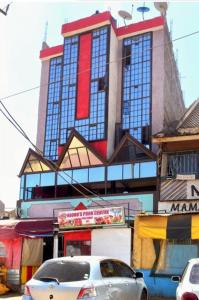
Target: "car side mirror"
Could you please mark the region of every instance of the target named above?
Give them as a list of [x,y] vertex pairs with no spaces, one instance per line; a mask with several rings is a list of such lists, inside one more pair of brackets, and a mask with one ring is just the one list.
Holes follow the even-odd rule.
[[171,279],[173,282],[180,282],[181,281],[181,277],[179,276],[172,276]]
[[143,278],[144,277],[142,272],[138,271],[135,273],[135,278],[138,279],[139,278]]

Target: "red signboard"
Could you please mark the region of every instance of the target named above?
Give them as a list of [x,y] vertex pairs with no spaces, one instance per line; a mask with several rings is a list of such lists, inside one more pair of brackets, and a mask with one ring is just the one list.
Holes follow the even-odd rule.
[[92,209],[73,211],[65,211],[59,212],[58,217],[58,221],[60,229],[71,228],[87,227],[98,226],[118,225],[122,225],[126,223],[125,222],[124,209],[121,207],[115,207],[111,208],[108,208]]

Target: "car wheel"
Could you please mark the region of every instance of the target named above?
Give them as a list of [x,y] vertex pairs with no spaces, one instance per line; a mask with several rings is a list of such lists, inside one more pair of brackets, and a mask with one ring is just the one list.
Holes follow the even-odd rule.
[[146,290],[143,290],[141,295],[140,300],[147,300],[148,299],[147,292]]

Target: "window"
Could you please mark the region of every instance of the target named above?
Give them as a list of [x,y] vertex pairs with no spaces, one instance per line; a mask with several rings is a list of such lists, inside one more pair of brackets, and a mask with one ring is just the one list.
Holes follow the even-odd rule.
[[124,58],[125,64],[126,66],[131,64],[131,45],[126,45],[124,48]]
[[193,284],[199,284],[199,264],[194,264],[192,267],[190,274],[190,276],[189,281]]
[[181,152],[172,154],[168,154],[168,161],[167,176],[172,177],[176,176],[178,174],[195,174],[198,178],[199,174],[199,152],[193,152],[189,151],[191,152]]
[[118,261],[114,261],[113,264],[114,264],[114,268],[117,269],[118,276],[123,277],[130,278],[134,278],[135,276],[135,274],[131,268],[122,262]]
[[152,38],[151,33],[146,33],[144,34],[124,39],[123,46],[123,74],[122,97],[122,126],[123,130],[128,129],[130,134],[138,140],[149,148],[151,143],[150,139],[151,119],[151,77],[152,55],[152,51],[151,44]]
[[45,141],[44,146],[44,155],[46,158],[54,160],[58,159],[57,152],[58,145],[59,141],[59,125],[60,111],[59,104],[61,92],[61,83],[62,61],[62,57],[59,57],[51,59],[50,64],[49,82],[48,91],[48,97],[46,117]]
[[41,282],[43,277],[44,279],[42,280],[49,278],[54,278],[58,280],[60,282],[72,282],[77,281],[88,280],[90,275],[90,264],[87,262],[82,261],[80,262],[59,260],[60,261],[55,261],[47,262],[36,272],[33,278],[37,280],[41,280]]

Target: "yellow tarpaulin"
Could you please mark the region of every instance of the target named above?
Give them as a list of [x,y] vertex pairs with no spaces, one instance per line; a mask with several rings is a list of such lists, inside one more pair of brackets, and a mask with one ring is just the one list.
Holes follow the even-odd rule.
[[137,219],[137,233],[139,238],[143,238],[162,239],[166,239],[167,221],[167,216],[151,215],[153,216],[138,216]]
[[199,239],[199,216],[198,214],[196,215],[193,214],[192,217],[191,233],[191,239]]

